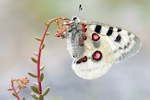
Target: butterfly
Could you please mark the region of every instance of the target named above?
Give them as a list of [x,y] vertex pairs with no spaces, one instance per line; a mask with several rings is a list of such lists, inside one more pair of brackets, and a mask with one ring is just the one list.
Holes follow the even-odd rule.
[[[58,31],[58,33],[54,35],[58,37],[66,38],[67,44],[67,49],[71,55],[73,59],[72,66],[72,68],[77,75],[82,78],[87,79],[95,79],[103,75],[110,69],[113,64],[122,62],[139,52],[140,49],[142,44],[139,38],[133,33],[127,30],[122,28],[109,25],[102,23],[84,20],[80,19],[76,16],[75,16],[70,19],[68,18],[63,18],[63,24],[59,25]],[[81,7],[82,6],[78,7],[81,8]],[[59,24],[58,21],[57,24]]]

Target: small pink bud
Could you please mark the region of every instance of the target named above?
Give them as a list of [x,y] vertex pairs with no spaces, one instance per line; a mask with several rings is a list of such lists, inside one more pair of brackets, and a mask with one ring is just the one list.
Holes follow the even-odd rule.
[[60,37],[60,35],[61,34],[57,33],[53,35],[56,37]]

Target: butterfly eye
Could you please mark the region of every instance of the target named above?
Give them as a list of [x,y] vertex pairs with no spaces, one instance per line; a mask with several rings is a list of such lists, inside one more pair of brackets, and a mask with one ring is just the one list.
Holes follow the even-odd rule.
[[72,21],[78,21],[76,22],[80,21],[78,17],[77,16],[73,16],[75,17],[72,17]]
[[73,16],[73,20],[76,20],[77,19],[76,15],[74,18]]

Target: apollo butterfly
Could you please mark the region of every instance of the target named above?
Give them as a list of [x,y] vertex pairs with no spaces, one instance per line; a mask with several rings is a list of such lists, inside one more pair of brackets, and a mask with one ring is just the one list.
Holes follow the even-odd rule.
[[[85,79],[94,79],[99,77],[105,74],[111,67],[114,63],[118,63],[124,61],[139,52],[140,49],[142,44],[139,38],[133,34],[134,33],[128,31],[125,29],[119,27],[115,27],[102,23],[101,23],[90,21],[80,19],[76,16],[75,16],[71,19],[60,17],[62,18],[60,18],[63,23],[56,21],[56,24],[59,26],[57,32],[59,32],[54,35],[58,37],[66,38],[67,42],[67,48],[71,55],[73,59],[72,66],[73,69],[78,76]],[[82,10],[81,4],[78,9]]]

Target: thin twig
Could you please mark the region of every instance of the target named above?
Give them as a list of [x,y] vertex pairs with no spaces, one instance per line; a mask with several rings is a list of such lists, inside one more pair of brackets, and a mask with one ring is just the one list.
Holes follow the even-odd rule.
[[43,44],[45,37],[49,27],[52,22],[57,20],[60,19],[62,20],[62,17],[60,17],[50,20],[48,24],[47,23],[47,27],[46,27],[43,35],[41,41],[39,48],[37,60],[38,61],[37,66],[37,74],[38,84],[38,88],[40,92],[39,94],[42,94],[42,86],[40,80],[40,67],[41,53],[42,49],[41,48]]
[[20,98],[17,92],[16,91],[15,87],[14,89],[14,84],[11,84],[13,90],[16,95],[18,100],[20,100]]

